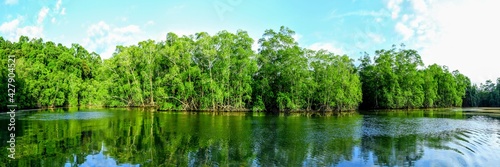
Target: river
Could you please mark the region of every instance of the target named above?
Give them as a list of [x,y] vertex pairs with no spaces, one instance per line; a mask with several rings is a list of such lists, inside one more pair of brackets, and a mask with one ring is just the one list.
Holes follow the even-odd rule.
[[39,111],[25,111],[16,113],[15,150],[15,160],[8,159],[9,135],[7,128],[10,117],[4,113],[0,114],[0,125],[5,126],[0,132],[0,163],[9,166],[201,166],[205,165],[210,166],[498,166],[500,162],[500,115],[498,111],[490,112],[474,109],[450,109],[399,111],[365,111],[337,114],[285,114],[273,115],[261,113],[223,113],[151,112],[138,109],[56,109]]

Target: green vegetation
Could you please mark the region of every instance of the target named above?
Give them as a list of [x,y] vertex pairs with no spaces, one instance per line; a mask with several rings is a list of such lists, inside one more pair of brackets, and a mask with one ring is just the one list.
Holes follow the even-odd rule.
[[437,107],[454,107],[462,105],[462,99],[465,98],[465,90],[470,83],[469,79],[457,71],[450,72],[446,66],[442,67],[435,64],[429,66],[425,68],[419,54],[414,50],[398,49],[394,48],[390,50],[382,50],[376,51],[376,55],[372,64],[370,57],[366,56],[361,59],[360,71],[360,75],[363,86],[363,101],[362,106],[366,108],[420,108],[424,107],[428,108]]
[[[463,106],[500,106],[500,81],[496,85],[489,81],[480,87],[472,85],[468,78],[457,71],[449,72],[446,66],[432,65],[425,68],[418,53],[414,50],[394,47],[389,50],[377,50],[373,59],[367,55],[360,59],[361,63],[358,68],[354,64],[354,60],[345,55],[338,55],[324,50],[316,51],[300,47],[293,37],[294,31],[282,26],[279,31],[267,30],[258,42],[260,46],[258,52],[252,50],[253,39],[244,31],[233,33],[222,31],[212,36],[204,32],[180,37],[173,33],[169,33],[164,41],[147,40],[131,46],[118,46],[112,57],[103,61],[97,53],[90,53],[78,44],[74,44],[69,48],[63,45],[23,36],[16,42],[11,42],[0,37],[0,87],[7,88],[7,55],[16,55],[16,103],[21,108],[60,107],[61,106],[150,106],[165,110],[208,110],[239,111],[243,110],[266,111],[291,111],[308,110],[331,111],[353,110],[359,107],[368,108],[422,108]],[[0,104],[9,104],[6,89],[1,89]]]
[[[98,105],[105,99],[100,99],[101,89],[100,82],[97,82],[101,76],[99,70],[102,64],[99,55],[95,53],[90,53],[81,46],[77,44],[73,44],[71,48],[66,47],[60,44],[56,44],[52,42],[45,42],[41,39],[35,39],[29,40],[28,37],[22,36],[17,43],[4,40],[0,36],[0,53],[1,57],[0,76],[2,82],[0,82],[1,92],[0,102],[3,104],[8,104],[7,88],[7,59],[8,55],[15,55],[16,63],[15,73],[16,75],[14,84],[16,88],[15,96],[16,104],[21,108],[55,107],[60,106],[93,105]],[[7,107],[4,105],[0,107]]]
[[464,106],[471,107],[500,107],[500,78],[498,78],[496,82],[496,84],[489,80],[479,86],[475,84],[473,85],[469,85],[466,90],[466,97],[464,100]]
[[272,30],[267,30],[264,35],[259,41],[260,47],[257,59],[259,69],[254,76],[254,87],[255,91],[254,96],[256,103],[255,108],[262,109],[262,104],[265,105],[266,110],[283,110],[314,109],[327,110],[334,109],[338,110],[349,109],[355,109],[361,100],[361,96],[360,81],[357,75],[353,60],[344,55],[344,56],[335,55],[325,51],[313,51],[305,49],[299,47],[292,37],[294,33],[292,30],[282,27],[278,33]]

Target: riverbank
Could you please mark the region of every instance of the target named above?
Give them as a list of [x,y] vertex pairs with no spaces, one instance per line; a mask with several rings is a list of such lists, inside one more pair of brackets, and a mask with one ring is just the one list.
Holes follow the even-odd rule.
[[[287,110],[270,112],[264,111],[253,111],[249,109],[223,110],[204,109],[200,110],[162,110],[155,107],[148,106],[144,107],[139,106],[129,107],[124,106],[118,107],[91,106],[90,106],[82,106],[78,107],[62,107],[40,108],[22,109],[18,109],[17,112],[28,111],[52,110],[56,110],[60,109],[70,111],[77,111],[83,109],[121,109],[134,110],[138,109],[142,111],[159,112],[175,112],[198,113],[217,113],[215,114],[224,113],[262,113],[284,115],[290,114],[294,114],[317,115],[323,115],[336,114],[358,112],[391,112],[412,111],[425,110],[423,111],[446,110],[451,109],[457,111],[470,112],[485,113],[489,113],[500,114],[500,107],[483,107],[445,108],[428,108],[406,109],[369,109],[347,110],[341,111],[331,110],[325,111],[327,110]],[[6,111],[2,111],[1,113],[6,113]]]

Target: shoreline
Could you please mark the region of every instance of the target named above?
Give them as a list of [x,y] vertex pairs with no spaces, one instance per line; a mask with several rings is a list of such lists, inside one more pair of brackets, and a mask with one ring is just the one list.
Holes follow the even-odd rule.
[[[455,109],[461,109],[465,112],[472,112],[476,111],[481,112],[491,112],[493,113],[500,112],[500,107],[456,107],[434,108],[421,108],[399,109],[366,109],[344,110],[341,111],[337,110],[307,110],[303,109],[297,110],[291,110],[269,111],[254,111],[250,109],[233,109],[235,110],[228,109],[218,110],[210,109],[188,110],[164,110],[151,106],[121,106],[117,107],[95,106],[67,106],[63,107],[45,107],[39,108],[19,109],[15,112],[37,111],[44,110],[71,109],[76,109],[80,110],[80,108],[85,109],[138,109],[149,110],[149,112],[177,112],[200,113],[259,113],[280,114],[284,114],[309,113],[313,114],[332,113],[340,113],[363,112],[380,112],[403,111],[428,110]],[[7,113],[7,111],[3,112],[0,113]]]

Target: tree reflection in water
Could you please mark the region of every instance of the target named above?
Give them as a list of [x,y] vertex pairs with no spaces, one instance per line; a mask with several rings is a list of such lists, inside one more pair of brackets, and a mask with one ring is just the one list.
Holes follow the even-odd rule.
[[[11,161],[2,157],[0,164],[13,164],[17,166],[173,166],[356,166],[404,166],[453,165],[480,166],[498,163],[499,155],[492,153],[500,151],[499,123],[498,119],[464,115],[460,112],[416,111],[405,111],[358,113],[325,116],[297,115],[267,115],[247,113],[230,114],[162,112],[148,112],[137,110],[106,109],[104,110],[80,111],[80,117],[91,117],[91,119],[68,117],[64,114],[74,115],[74,110],[60,110],[26,113],[20,118],[16,141],[16,160]],[[40,119],[52,114],[69,119]],[[7,120],[3,114],[0,118],[0,124],[5,124]],[[3,130],[0,139],[5,142],[7,136]],[[6,143],[2,142],[0,148],[7,148]],[[0,152],[0,156],[6,157],[7,152]],[[436,159],[440,155],[449,157]]]

